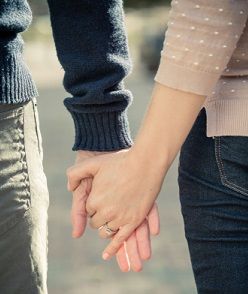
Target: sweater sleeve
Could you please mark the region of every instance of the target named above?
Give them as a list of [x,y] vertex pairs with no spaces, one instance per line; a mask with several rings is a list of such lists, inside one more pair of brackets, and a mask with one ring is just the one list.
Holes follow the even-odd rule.
[[111,151],[130,147],[133,143],[130,132],[127,111],[133,100],[132,93],[124,86],[124,78],[131,72],[132,66],[129,51],[126,31],[124,24],[124,13],[122,0],[75,0],[71,1],[65,0],[48,0],[53,34],[58,58],[65,72],[63,83],[66,90],[71,96],[64,99],[64,105],[70,113],[73,119],[75,127],[75,141],[72,150]]
[[155,81],[173,88],[202,95],[209,95],[213,89],[229,61],[245,26],[248,14],[248,9],[247,0],[210,0],[206,1],[202,0],[172,0],[169,15],[168,23],[158,69],[154,79]]

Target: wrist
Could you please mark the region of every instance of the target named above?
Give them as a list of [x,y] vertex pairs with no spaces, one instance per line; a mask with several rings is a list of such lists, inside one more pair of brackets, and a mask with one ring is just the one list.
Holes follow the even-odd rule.
[[169,169],[188,134],[205,100],[205,96],[186,92],[168,87],[159,83],[155,83],[150,103],[149,104],[138,133],[131,148],[136,158],[140,158],[143,160],[150,160],[154,165],[162,168]]
[[76,153],[76,157],[75,161],[76,163],[88,158],[93,157],[99,155],[111,153],[117,152],[115,151],[98,151],[82,150],[77,150]]
[[154,171],[167,172],[167,171],[169,167],[169,158],[168,153],[163,150],[162,152],[158,152],[155,150],[144,145],[138,143],[137,141],[137,145],[135,142],[130,148],[128,154],[129,159],[136,165],[138,164],[148,168],[153,172]]

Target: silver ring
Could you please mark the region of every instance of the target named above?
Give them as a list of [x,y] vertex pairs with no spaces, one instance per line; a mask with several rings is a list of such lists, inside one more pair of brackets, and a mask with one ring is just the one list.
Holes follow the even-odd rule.
[[118,232],[118,230],[114,230],[108,227],[108,222],[106,222],[106,223],[98,228],[98,230],[100,230],[104,227],[105,228],[105,232],[109,235],[112,235]]

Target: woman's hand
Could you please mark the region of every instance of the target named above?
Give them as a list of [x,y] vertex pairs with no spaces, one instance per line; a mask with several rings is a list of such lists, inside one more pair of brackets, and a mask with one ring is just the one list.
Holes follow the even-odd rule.
[[[151,244],[150,235],[158,235],[159,233],[160,227],[158,209],[155,202],[146,219],[143,222],[127,240],[127,241],[123,243],[121,247],[116,254],[116,259],[119,266],[122,271],[125,272],[130,270],[130,267],[134,271],[140,271],[142,268],[142,260],[146,260],[150,258],[151,254]],[[85,203],[90,192],[92,183],[92,178],[87,178],[82,180],[80,184],[77,188],[73,193],[73,198],[71,214],[71,219],[73,226],[73,231],[72,235],[76,238],[80,237],[83,233],[85,229],[87,222],[87,213],[85,207]],[[101,155],[110,152],[87,151],[79,150],[77,154],[75,162],[77,163],[82,162],[87,158],[92,157],[97,155]]]
[[[103,253],[103,258],[108,259],[117,253],[124,241],[126,241],[141,224],[145,220],[155,201],[160,191],[165,174],[165,170],[164,166],[153,164],[149,158],[142,158],[131,152],[131,148],[129,149],[121,150],[113,153],[100,155],[95,157],[86,159],[81,163],[79,163],[68,169],[67,173],[68,177],[68,189],[73,192],[80,184],[82,179],[93,177],[92,187],[86,202],[86,212],[91,215],[90,222],[91,227],[98,228],[102,225],[107,222],[110,229],[119,230],[113,237],[112,240]],[[109,238],[105,231],[100,229],[99,235],[104,238]]]

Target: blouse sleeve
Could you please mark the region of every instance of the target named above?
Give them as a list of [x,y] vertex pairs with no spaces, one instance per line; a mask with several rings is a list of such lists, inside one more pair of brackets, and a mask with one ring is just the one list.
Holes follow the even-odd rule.
[[164,43],[161,53],[159,66],[156,74],[154,80],[160,83],[173,88],[202,95],[209,95],[228,63],[240,37],[245,27],[248,14],[248,9],[247,0],[180,0],[172,0]]

